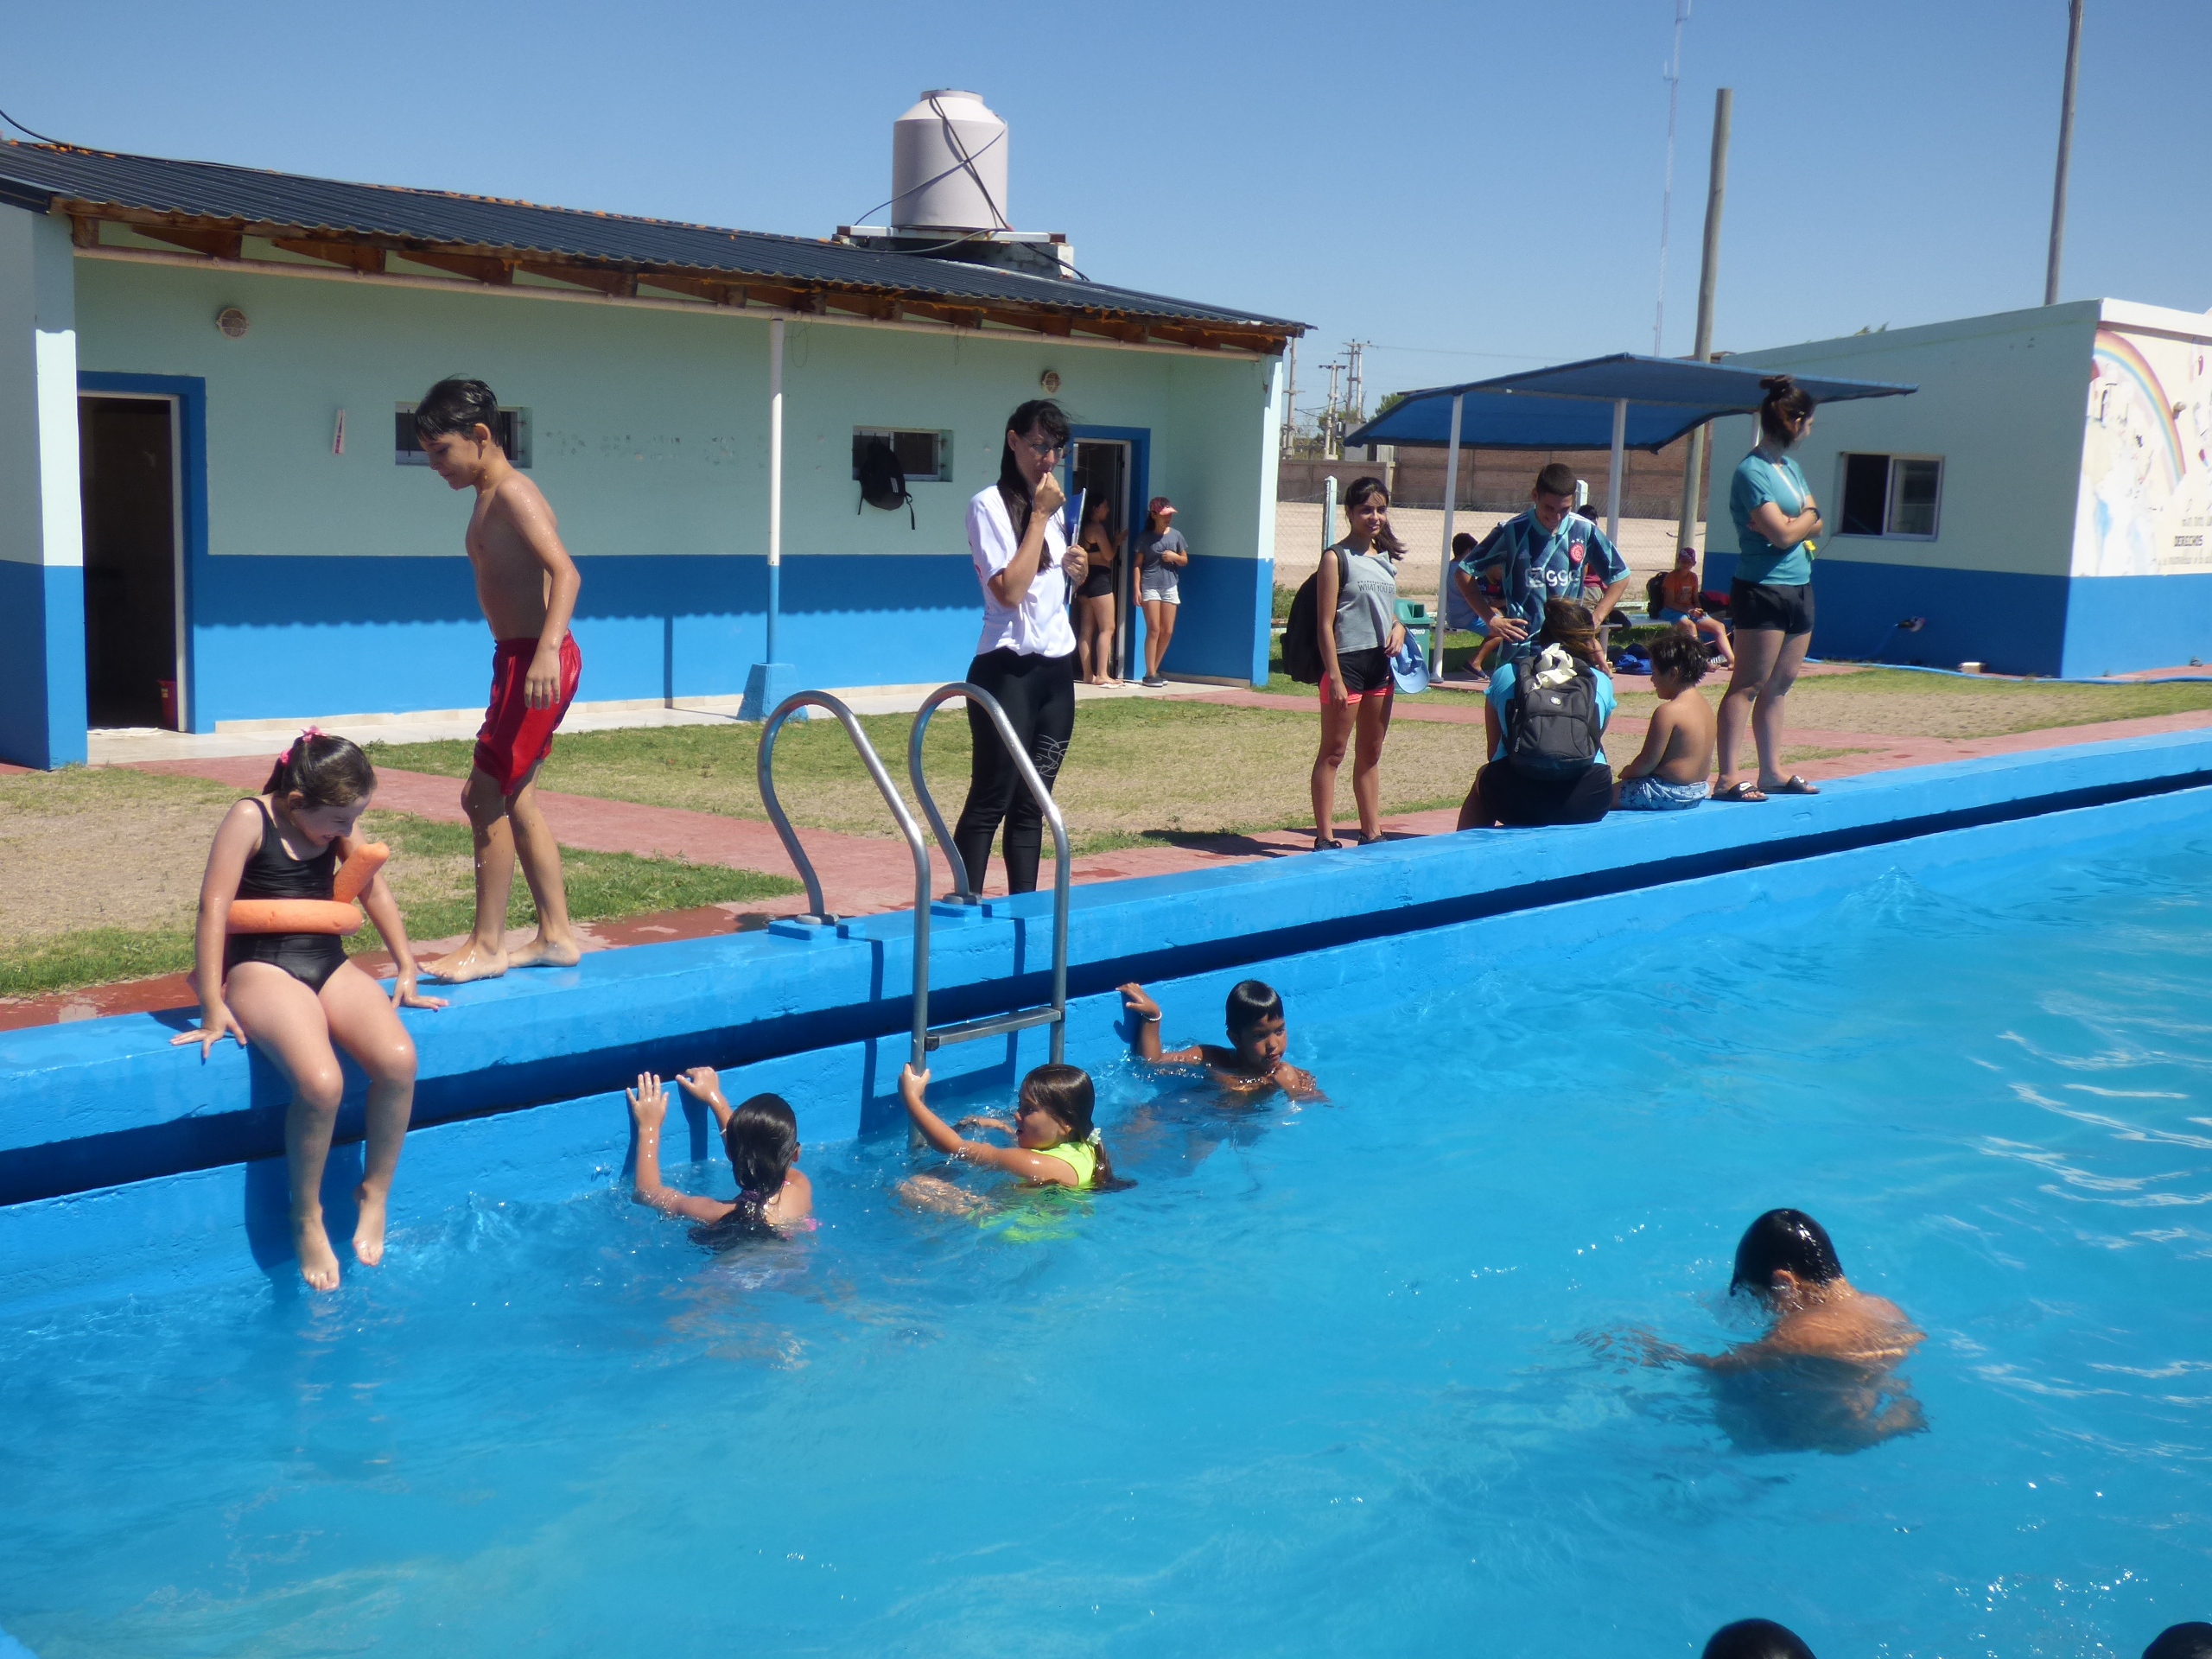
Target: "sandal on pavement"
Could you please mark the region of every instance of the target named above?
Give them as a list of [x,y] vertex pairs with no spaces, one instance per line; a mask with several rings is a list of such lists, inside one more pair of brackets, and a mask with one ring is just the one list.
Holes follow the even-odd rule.
[[1784,795],[1813,796],[1821,792],[1817,787],[1806,782],[1802,777],[1794,774],[1783,784],[1767,788],[1765,793],[1769,795]]
[[1721,803],[1758,803],[1765,801],[1769,797],[1749,782],[1738,782],[1713,794],[1710,798],[1713,801]]
[[1333,838],[1322,838],[1317,836],[1313,841],[1313,850],[1316,852],[1342,849],[1346,844],[1340,840]]

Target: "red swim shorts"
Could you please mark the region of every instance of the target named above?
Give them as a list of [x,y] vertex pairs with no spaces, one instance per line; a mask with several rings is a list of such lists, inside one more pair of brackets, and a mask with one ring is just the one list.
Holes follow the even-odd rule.
[[534,767],[550,753],[554,734],[574,698],[580,677],[581,653],[572,636],[564,634],[559,649],[560,675],[557,700],[552,708],[531,709],[526,700],[526,677],[540,642],[531,638],[499,640],[495,646],[492,682],[486,717],[476,741],[473,765],[498,783],[503,795],[513,795]]

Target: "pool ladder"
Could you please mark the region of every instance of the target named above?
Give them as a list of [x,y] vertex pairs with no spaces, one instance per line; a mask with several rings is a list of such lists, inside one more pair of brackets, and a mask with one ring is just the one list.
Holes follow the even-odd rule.
[[964,865],[925,779],[922,752],[929,721],[940,704],[962,696],[985,711],[1052,831],[1056,853],[1051,996],[1047,1004],[932,1027],[929,1023],[931,874],[927,843],[886,769],[849,706],[826,691],[797,692],[777,706],[763,728],[756,764],[759,791],[772,824],[804,884],[810,909],[799,920],[828,926],[839,920],[827,907],[819,878],[779,802],[773,783],[773,748],[782,725],[802,708],[820,708],[838,719],[912,852],[915,868],[912,1062],[920,1071],[931,1052],[945,1046],[1050,1024],[1052,1061],[1059,1063],[1065,1053],[1070,856],[1064,817],[996,700],[977,686],[963,682],[944,684],[925,699],[914,718],[908,747],[908,779],[952,872],[957,903],[973,906],[982,901],[970,889]]

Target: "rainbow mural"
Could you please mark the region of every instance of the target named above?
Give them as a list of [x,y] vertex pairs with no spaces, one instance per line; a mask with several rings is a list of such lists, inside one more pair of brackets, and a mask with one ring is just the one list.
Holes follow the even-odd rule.
[[2182,439],[2174,418],[2177,405],[2168,396],[2157,372],[2135,340],[2112,327],[2098,327],[2093,350],[2093,378],[2112,378],[2129,383],[2139,395],[2152,428],[2161,442],[2152,446],[2160,472],[2159,481],[2168,492],[2177,486],[2187,468]]
[[2204,342],[2126,333],[2100,326],[2094,339],[2072,568],[2076,577],[2212,573],[2212,552],[2207,550],[2208,516],[2212,514],[2212,377],[2207,376]]

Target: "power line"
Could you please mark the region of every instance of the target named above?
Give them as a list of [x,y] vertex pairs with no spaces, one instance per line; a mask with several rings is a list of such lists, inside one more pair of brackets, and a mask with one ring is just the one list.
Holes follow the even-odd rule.
[[41,143],[67,148],[62,141],[50,137],[29,128],[10,116],[3,110],[0,110],[0,121]]

